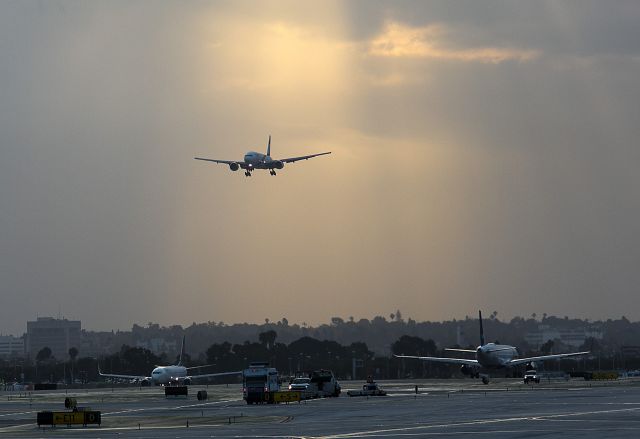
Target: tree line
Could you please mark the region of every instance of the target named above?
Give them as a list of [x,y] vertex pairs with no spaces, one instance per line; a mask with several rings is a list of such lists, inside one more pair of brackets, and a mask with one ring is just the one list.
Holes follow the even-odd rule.
[[[363,342],[353,342],[349,344],[341,344],[332,340],[320,340],[306,335],[287,344],[279,342],[276,330],[267,330],[258,334],[258,340],[233,344],[229,342],[213,343],[202,353],[193,357],[187,354],[183,360],[186,366],[209,366],[198,373],[210,373],[243,370],[252,362],[265,361],[276,367],[281,375],[290,376],[302,375],[316,369],[331,369],[339,379],[364,379],[369,376],[379,379],[424,378],[447,378],[461,376],[458,366],[397,358],[393,355],[448,356],[444,349],[439,349],[434,340],[404,334],[391,344],[391,355],[377,355]],[[37,354],[35,362],[30,363],[15,359],[0,361],[0,377],[6,382],[20,381],[23,373],[25,382],[88,382],[101,381],[98,375],[98,366],[106,373],[125,374],[147,376],[156,365],[176,364],[178,357],[174,354],[163,353],[158,355],[145,348],[122,345],[119,351],[96,359],[88,357],[76,358],[78,349],[70,348],[68,360],[58,360],[51,357],[51,350],[45,347]],[[616,357],[601,355],[578,362],[568,360],[553,363],[547,367],[559,370],[591,370],[616,368]],[[618,359],[618,367],[640,368],[640,359],[627,359],[625,365]],[[516,370],[516,374],[523,372]]]
[[[463,319],[453,319],[439,322],[431,321],[420,322],[406,317],[398,310],[386,316],[378,316],[368,319],[332,317],[328,323],[312,326],[305,323],[291,323],[285,318],[276,321],[266,318],[263,323],[240,323],[230,324],[212,321],[192,324],[184,327],[178,325],[164,326],[150,322],[146,325],[133,325],[131,331],[107,331],[103,332],[83,331],[83,338],[94,351],[104,355],[117,352],[123,344],[131,346],[141,345],[153,339],[165,341],[174,345],[186,334],[190,352],[204,353],[212,343],[242,344],[246,340],[254,340],[260,333],[272,330],[277,332],[279,342],[288,344],[303,337],[310,337],[321,340],[333,340],[343,345],[349,345],[355,342],[363,342],[378,355],[388,355],[391,351],[391,345],[403,335],[407,335],[434,340],[438,346],[452,347],[459,343],[462,348],[475,348],[479,342],[477,316],[467,316]],[[489,312],[484,321],[485,336],[492,341],[498,340],[518,347],[522,354],[532,353],[540,347],[528,345],[526,335],[539,330],[540,325],[559,330],[586,330],[604,334],[598,341],[599,349],[608,355],[626,346],[640,344],[640,322],[631,322],[623,316],[619,319],[595,321],[533,313],[527,317],[518,316],[508,319],[502,318],[495,311]],[[558,351],[566,349],[556,343],[554,348]]]

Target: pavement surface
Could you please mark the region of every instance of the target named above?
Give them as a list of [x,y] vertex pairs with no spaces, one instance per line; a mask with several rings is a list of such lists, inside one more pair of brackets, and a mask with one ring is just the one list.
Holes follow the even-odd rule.
[[[15,438],[136,438],[285,437],[315,438],[434,437],[539,438],[640,438],[640,378],[605,382],[586,382],[582,380],[552,381],[526,386],[518,379],[501,379],[484,386],[476,380],[442,380],[382,381],[378,383],[390,394],[385,397],[347,397],[346,390],[360,388],[363,382],[343,382],[343,395],[339,397],[276,405],[246,405],[241,398],[241,385],[190,386],[188,397],[165,398],[163,388],[110,388],[68,391],[14,392],[0,392],[0,437]],[[36,412],[44,410],[64,411],[65,396],[77,397],[78,405],[102,411],[102,425],[84,428],[77,426],[39,429],[36,424]],[[209,400],[197,401],[197,390],[207,390]],[[415,394],[415,384],[419,385],[419,394]]]

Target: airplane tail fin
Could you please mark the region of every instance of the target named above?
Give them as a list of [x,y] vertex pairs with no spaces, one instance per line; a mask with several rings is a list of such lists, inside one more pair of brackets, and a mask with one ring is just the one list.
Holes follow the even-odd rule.
[[269,158],[270,156],[270,147],[271,139],[271,135],[269,135],[268,145],[267,148],[267,152],[266,154]]
[[485,343],[484,333],[483,330],[482,317],[481,310],[479,310],[479,316],[480,334],[480,341],[482,347]]
[[185,337],[187,337],[183,335],[183,337],[180,354],[178,364],[178,366],[182,366],[183,364],[183,360],[185,352]]

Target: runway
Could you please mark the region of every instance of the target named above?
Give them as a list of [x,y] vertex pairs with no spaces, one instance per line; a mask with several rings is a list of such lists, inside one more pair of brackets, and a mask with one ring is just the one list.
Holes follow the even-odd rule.
[[[247,406],[241,399],[241,387],[237,385],[208,386],[209,401],[197,401],[195,394],[204,386],[191,386],[188,398],[165,399],[162,388],[99,389],[68,392],[68,396],[76,397],[79,405],[102,411],[102,427],[62,427],[38,429],[35,422],[37,412],[41,410],[64,410],[65,391],[34,393],[30,395],[6,392],[0,394],[0,436],[11,437],[170,438],[251,437],[349,438],[424,437],[463,437],[512,438],[535,437],[592,438],[640,438],[640,379],[606,382],[587,382],[580,380],[549,382],[531,386],[523,385],[520,380],[501,379],[486,386],[472,380],[428,380],[379,382],[389,393],[388,397],[352,398],[346,396],[346,390],[358,388],[361,382],[343,382],[343,396],[282,405]],[[414,384],[420,385],[419,395],[414,393]]]

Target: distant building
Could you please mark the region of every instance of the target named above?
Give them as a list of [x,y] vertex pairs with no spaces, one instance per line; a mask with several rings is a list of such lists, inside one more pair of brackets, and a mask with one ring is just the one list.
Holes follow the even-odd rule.
[[82,330],[81,343],[78,348],[82,357],[99,357],[110,354],[118,350],[114,345],[115,334],[111,331],[90,331]]
[[592,338],[599,340],[603,338],[602,330],[590,328],[553,328],[548,325],[540,324],[537,331],[527,333],[524,338],[527,343],[534,349],[539,349],[541,345],[550,340],[559,340],[564,344],[576,348],[583,345],[587,339]]
[[40,317],[35,321],[27,321],[26,354],[33,359],[42,348],[47,347],[51,349],[53,356],[60,360],[67,360],[69,355],[68,352],[72,346],[80,350],[81,344],[81,322],[64,319],[55,319],[51,317]]
[[0,335],[0,358],[7,358],[24,357],[25,352],[24,339],[20,337],[6,336]]
[[166,353],[170,355],[174,353],[179,351],[176,341],[168,341],[163,338],[152,338],[145,341],[140,341],[136,342],[136,347],[147,349],[157,355],[164,353]]

